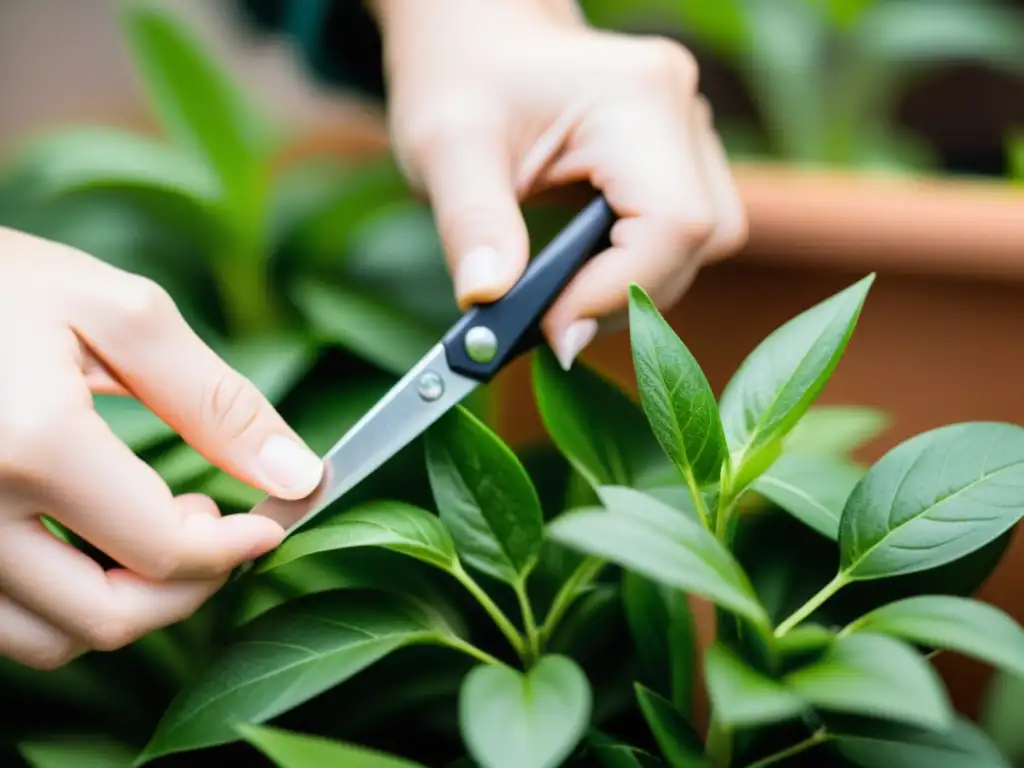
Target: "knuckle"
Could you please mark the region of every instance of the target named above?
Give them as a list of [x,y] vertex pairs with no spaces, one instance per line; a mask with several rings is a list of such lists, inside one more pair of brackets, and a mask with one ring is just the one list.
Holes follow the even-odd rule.
[[263,396],[253,382],[244,376],[234,371],[227,371],[214,380],[210,386],[204,400],[207,411],[203,420],[218,437],[224,439],[237,439],[249,433],[258,420],[263,410]]
[[499,130],[500,122],[491,111],[462,97],[448,97],[427,115],[401,122],[399,143],[407,157],[419,166],[424,166],[445,147],[456,146],[465,140]]
[[115,299],[114,304],[120,322],[137,333],[143,332],[154,323],[162,322],[166,318],[174,313],[176,307],[172,298],[164,288],[151,279],[130,274],[126,283],[122,285]]
[[79,655],[79,647],[69,638],[54,638],[48,642],[35,645],[21,654],[21,658],[14,658],[29,667],[41,671],[55,671],[67,665]]
[[652,36],[645,39],[640,49],[639,66],[641,75],[658,86],[669,85],[674,88],[683,88],[689,93],[696,93],[700,69],[696,57],[685,47],[669,38],[658,36]]
[[82,636],[84,640],[91,648],[101,651],[113,651],[125,647],[136,639],[137,631],[125,617],[121,616],[115,611],[106,611],[88,621],[82,628]]
[[19,407],[6,409],[0,417],[0,476],[10,480],[30,480],[61,435],[66,434],[69,427],[79,416],[79,409],[64,405],[21,403]]

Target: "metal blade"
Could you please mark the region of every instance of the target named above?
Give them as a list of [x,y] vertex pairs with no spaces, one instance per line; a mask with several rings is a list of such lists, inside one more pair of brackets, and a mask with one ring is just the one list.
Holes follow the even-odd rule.
[[446,412],[460,402],[478,386],[478,382],[451,371],[447,363],[444,347],[439,343],[333,446],[324,458],[326,471],[320,485],[313,494],[301,500],[291,501],[267,496],[250,511],[272,518],[284,525],[293,520],[286,532],[291,533],[354,487],[428,428]]

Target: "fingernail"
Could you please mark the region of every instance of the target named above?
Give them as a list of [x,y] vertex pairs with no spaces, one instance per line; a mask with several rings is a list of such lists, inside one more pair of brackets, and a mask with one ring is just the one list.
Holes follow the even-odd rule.
[[575,359],[580,353],[595,337],[598,331],[598,320],[588,318],[575,321],[563,331],[555,346],[555,354],[562,368],[566,371],[570,370]]
[[265,442],[260,452],[259,457],[262,477],[280,493],[290,497],[297,496],[301,498],[314,491],[321,479],[323,471],[323,461],[308,449],[292,440],[279,435],[273,435]]
[[458,267],[455,281],[457,294],[461,297],[471,296],[478,293],[488,293],[492,290],[501,274],[502,260],[497,251],[489,246],[482,246],[474,249],[464,256],[460,262]]

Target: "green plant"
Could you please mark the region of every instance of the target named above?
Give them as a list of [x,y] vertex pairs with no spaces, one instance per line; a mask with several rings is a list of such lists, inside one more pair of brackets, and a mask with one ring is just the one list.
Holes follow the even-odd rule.
[[928,144],[896,124],[897,103],[913,85],[953,64],[969,61],[1018,75],[1024,68],[1024,51],[1018,43],[1024,34],[1024,15],[998,0],[965,3],[952,0],[720,0],[623,2],[619,0],[583,0],[583,6],[594,23],[613,28],[642,26],[683,36],[724,62],[738,75],[753,100],[760,127],[723,123],[721,128],[732,155],[772,156],[793,162],[919,170],[935,166]]
[[[536,486],[521,459],[472,413],[456,408],[428,432],[424,450],[435,510],[389,499],[366,501],[293,536],[233,587],[246,595],[234,636],[175,698],[135,765],[244,761],[259,751],[281,766],[548,768],[564,765],[705,767],[958,765],[1005,766],[1008,760],[979,728],[955,714],[930,660],[937,652],[965,653],[1015,675],[1024,674],[1024,629],[998,609],[969,598],[997,564],[1024,507],[1024,427],[978,421],[940,427],[904,441],[867,469],[848,457],[886,425],[883,416],[867,409],[811,407],[845,352],[873,279],[871,275],[805,311],[765,337],[739,368],[716,400],[699,365],[639,287],[630,293],[630,334],[639,401],[584,364],[564,373],[546,349],[533,358],[535,397],[549,434],[573,474]],[[289,592],[263,590],[274,574],[332,563],[343,576]],[[710,602],[717,610],[714,642],[701,648],[693,600]],[[710,701],[712,721],[702,733],[693,720],[694,696]]]

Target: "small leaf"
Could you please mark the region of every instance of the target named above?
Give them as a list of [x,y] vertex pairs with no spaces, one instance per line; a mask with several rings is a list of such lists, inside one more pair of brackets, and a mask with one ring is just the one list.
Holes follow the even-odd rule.
[[312,529],[299,532],[284,541],[258,568],[258,572],[266,572],[312,554],[362,547],[381,547],[413,557],[450,573],[457,566],[458,560],[451,537],[439,518],[425,510],[398,501],[377,501],[367,503],[347,511]]
[[27,764],[33,768],[124,768],[131,768],[136,755],[136,749],[104,737],[90,735],[88,736],[53,736],[44,741],[26,741],[18,744],[18,750]]
[[554,520],[548,527],[549,537],[565,546],[606,559],[664,585],[701,595],[762,625],[768,621],[746,576],[731,555],[710,532],[672,508],[638,491],[622,488],[604,488],[601,493],[607,509],[593,508],[570,512]]
[[774,331],[745,359],[724,390],[721,400],[721,412],[729,447],[734,456],[738,483],[741,487],[765,470],[778,455],[784,438],[794,427],[817,397],[837,365],[852,334],[874,275],[870,275],[839,293],[803,312]]
[[1024,428],[1002,423],[975,422],[945,426],[919,435],[897,446],[871,467],[848,499],[841,519],[839,537],[842,570],[849,578],[862,580],[889,577],[933,568],[952,562],[988,544],[1016,524],[1024,510]]
[[835,457],[847,457],[855,450],[881,434],[889,425],[889,419],[884,413],[875,409],[859,406],[814,406],[809,409],[785,439],[784,452],[816,456],[823,454]]
[[923,658],[904,643],[885,636],[864,633],[840,637],[822,659],[786,676],[784,685],[812,705],[826,710],[888,719],[922,727],[943,729],[952,723],[952,714],[947,695],[937,674]]
[[317,736],[296,733],[265,726],[242,725],[237,728],[241,736],[275,763],[280,768],[314,768],[332,766],[348,768],[424,768],[420,764],[355,745],[347,744]]
[[914,644],[959,652],[1024,677],[1024,631],[1014,619],[996,607],[964,597],[928,595],[909,598],[878,608],[852,624],[849,631],[865,631],[889,635]]
[[519,583],[535,566],[540,553],[544,532],[540,502],[535,489],[518,458],[496,435],[463,408],[457,407],[438,420],[427,434],[427,462],[430,481],[441,518],[451,533],[458,551],[470,566],[510,584]]
[[715,712],[726,727],[751,727],[771,724],[794,719],[804,711],[805,705],[801,698],[778,682],[749,666],[721,642],[710,646],[705,655],[705,672],[709,696]]
[[644,750],[618,742],[592,727],[586,737],[587,752],[592,755],[599,765],[603,768],[654,768],[665,764]]
[[232,644],[205,670],[193,685],[180,692],[168,708],[137,765],[161,756],[228,743],[239,738],[233,728],[240,723],[261,723],[287,711],[337,685],[401,647],[422,642],[441,642],[445,630],[432,615],[408,599],[376,592],[336,591],[293,600],[270,610],[244,627],[242,636]]
[[791,453],[784,453],[751,485],[752,489],[818,532],[834,541],[838,538],[839,522],[847,499],[864,473],[861,469],[841,459],[824,455],[814,456]]
[[1011,768],[1010,764],[991,741],[974,724],[958,716],[949,728],[938,731],[911,727],[900,724],[871,721],[865,724],[846,722],[836,725],[829,721],[830,740],[840,755],[861,768],[964,768]]
[[677,473],[651,432],[641,407],[612,382],[580,363],[575,363],[568,372],[563,371],[553,353],[545,347],[536,353],[533,362],[533,386],[538,409],[547,431],[560,451],[594,488],[606,485],[645,487],[645,479]]
[[459,716],[463,739],[471,755],[481,768],[556,768],[570,755],[586,732],[592,707],[590,687],[585,674],[572,660],[563,656],[545,656],[525,675],[503,665],[480,665],[466,676],[459,698]]
[[649,297],[638,285],[630,287],[629,319],[632,354],[642,406],[658,441],[667,455],[691,485],[704,486],[718,482],[727,451],[716,402],[706,378],[697,361],[661,315]]
[[693,617],[687,597],[684,592],[657,584],[631,571],[627,571],[622,578],[622,597],[626,616],[640,662],[651,685],[664,693],[684,716],[690,716],[697,642]]
[[665,759],[672,768],[710,768],[711,764],[704,754],[704,748],[700,738],[683,716],[668,701],[637,683],[636,688],[637,699],[645,719]]

